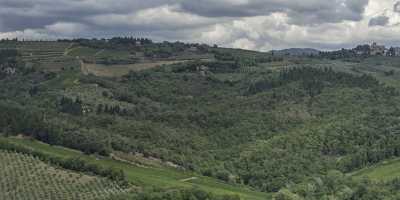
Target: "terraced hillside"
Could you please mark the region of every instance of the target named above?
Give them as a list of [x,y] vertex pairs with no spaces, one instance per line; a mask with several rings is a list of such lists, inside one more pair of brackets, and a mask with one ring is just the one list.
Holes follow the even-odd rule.
[[0,150],[0,199],[8,200],[49,200],[53,199],[62,200],[71,200],[75,199],[84,200],[91,200],[112,199],[113,196],[125,193],[126,192],[116,184],[106,179],[81,174],[56,168],[47,164],[32,156],[6,151]]
[[65,52],[72,46],[72,43],[64,42],[46,41],[48,42],[25,41],[27,42],[17,42],[17,48],[21,54],[22,60],[29,65],[35,65],[39,68],[49,71],[59,71],[66,68],[77,67],[79,66],[79,62],[76,58],[71,56],[67,56]]
[[168,58],[161,59],[157,58],[155,59],[146,57],[143,52],[130,52],[126,50],[104,49],[84,47],[75,45],[74,47],[67,50],[66,55],[74,57],[80,60],[81,71],[86,75],[91,74],[103,77],[120,77],[126,75],[131,71],[140,71],[155,68],[164,65],[169,65],[178,63],[182,63],[199,60],[202,61],[214,61],[214,54],[196,54],[188,52],[183,52],[176,56],[172,56]]
[[41,61],[50,60],[54,57],[59,57],[64,55],[65,50],[69,47],[70,47],[71,43],[57,42],[50,41],[46,42],[38,42],[34,41],[30,42],[29,41],[25,42],[18,42],[17,47],[20,50],[25,61],[34,61],[39,60]]

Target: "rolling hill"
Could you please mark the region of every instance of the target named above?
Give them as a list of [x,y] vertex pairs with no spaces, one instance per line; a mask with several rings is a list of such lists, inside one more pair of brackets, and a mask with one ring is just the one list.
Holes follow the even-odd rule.
[[[181,43],[149,43],[138,46],[133,39],[117,38],[107,42],[99,40],[75,40],[50,43],[59,51],[57,59],[64,57],[72,58],[79,66],[62,62],[53,66],[38,62],[34,65],[28,65],[26,55],[21,50],[0,52],[0,61],[4,66],[15,69],[15,73],[2,72],[0,78],[0,124],[4,148],[10,146],[21,151],[12,154],[17,161],[22,153],[52,161],[49,168],[57,164],[68,168],[60,171],[69,170],[120,184],[132,190],[118,198],[145,199],[168,199],[170,194],[183,199],[296,199],[368,199],[366,195],[378,194],[390,198],[396,196],[395,183],[382,180],[367,182],[352,174],[365,174],[372,179],[380,174],[386,177],[397,174],[394,169],[398,165],[369,168],[377,164],[400,156],[400,138],[398,134],[400,114],[399,71],[399,57],[362,57],[331,59],[316,54],[311,58],[298,52],[316,52],[308,49],[292,49],[282,54],[275,54]],[[30,60],[42,60],[42,54],[32,52]],[[38,41],[36,51],[40,52],[41,45]]]

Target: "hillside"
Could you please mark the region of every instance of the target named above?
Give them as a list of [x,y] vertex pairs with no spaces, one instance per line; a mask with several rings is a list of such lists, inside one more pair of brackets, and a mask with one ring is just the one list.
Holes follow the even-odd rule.
[[391,181],[397,179],[399,176],[399,164],[400,164],[398,159],[392,159],[388,160],[385,160],[375,165],[356,171],[351,174],[353,176],[358,179],[360,179],[366,177],[376,181]]
[[27,199],[31,200],[52,199],[66,200],[75,198],[84,200],[105,199],[113,199],[114,196],[127,193],[117,185],[105,179],[101,179],[96,177],[80,174],[70,171],[61,170],[51,166],[43,162],[32,156],[5,151],[0,151],[0,173],[1,177],[0,196],[1,199],[19,199],[23,200]]
[[[142,40],[139,46],[136,40],[118,38],[107,42],[96,40],[79,40],[52,42],[56,49],[64,49],[62,56],[73,58],[78,65],[63,63],[52,68],[50,64],[44,68],[41,62],[31,65],[22,52],[28,49],[3,50],[2,66],[6,66],[0,75],[0,128],[7,142],[21,144],[42,152],[48,149],[64,159],[77,150],[82,158],[90,163],[123,171],[128,182],[141,190],[132,192],[128,196],[141,199],[137,195],[163,196],[172,189],[185,188],[177,193],[196,193],[197,189],[207,192],[211,199],[269,199],[273,198],[312,199],[335,198],[340,199],[365,199],[361,186],[366,190],[365,195],[373,194],[376,187],[384,190],[383,196],[392,197],[397,195],[389,183],[364,182],[345,176],[391,158],[400,156],[400,138],[397,133],[400,128],[399,57],[378,57],[330,59],[325,56],[292,56],[213,47],[195,44],[171,43],[156,43]],[[14,137],[21,134],[51,145],[67,147],[67,151],[27,140],[18,140]],[[30,54],[40,62],[43,54]],[[6,68],[15,69],[15,73],[7,73]],[[121,177],[117,176],[117,181],[124,182]],[[209,198],[196,196],[197,200]],[[311,189],[303,185],[314,185]],[[148,191],[155,187],[159,190]]]
[[[109,158],[84,155],[82,152],[66,148],[48,145],[37,141],[20,138],[0,138],[0,142],[16,145],[19,147],[29,149],[33,149],[38,152],[54,157],[68,159],[74,159],[78,158],[86,161],[90,163],[105,167],[111,167],[115,169],[120,169],[124,171],[127,177],[128,181],[134,185],[130,190],[134,189],[138,186],[147,187],[161,187],[170,189],[179,188],[197,188],[220,195],[236,195],[244,199],[263,199],[268,196],[260,192],[252,191],[247,188],[234,186],[209,178],[189,172],[178,171],[177,169],[163,167],[134,165],[122,160],[114,160]],[[97,191],[106,193],[115,196],[127,193],[128,189],[121,189],[118,185],[114,185],[115,189],[111,187],[110,191],[106,188],[97,188]],[[93,181],[91,185],[92,188],[101,187],[100,183],[106,186],[106,180],[100,180],[99,184]],[[51,173],[51,170],[38,170],[43,173]],[[14,155],[8,155],[8,159],[16,159]],[[85,192],[84,195],[94,195],[89,192]],[[32,172],[38,171],[36,168],[32,168]],[[55,191],[54,194],[59,194],[60,192]],[[12,167],[12,162],[7,164]],[[76,195],[80,194],[78,190]],[[42,178],[47,176],[43,175]],[[69,177],[73,177],[71,174]],[[29,171],[23,172],[28,173]]]

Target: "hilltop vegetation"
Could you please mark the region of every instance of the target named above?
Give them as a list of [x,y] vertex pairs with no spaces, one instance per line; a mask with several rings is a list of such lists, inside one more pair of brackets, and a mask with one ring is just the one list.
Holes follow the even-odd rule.
[[[2,76],[0,80],[0,122],[1,132],[10,135],[22,134],[52,145],[58,145],[76,149],[88,154],[129,158],[159,161],[161,167],[173,166],[177,170],[185,170],[203,176],[208,176],[241,188],[250,187],[261,192],[277,193],[276,199],[320,199],[334,197],[340,199],[378,199],[385,196],[392,198],[397,195],[394,189],[397,183],[382,183],[362,182],[348,178],[346,174],[400,155],[399,119],[400,115],[400,102],[397,58],[371,57],[358,57],[353,60],[345,56],[326,59],[326,54],[307,56],[285,56],[266,53],[221,48],[198,44],[170,43],[154,43],[150,40],[129,38],[115,38],[111,40],[86,40],[60,41],[61,45],[70,44],[64,53],[81,61],[81,67],[71,67],[67,65],[58,71],[28,65],[20,54],[3,54],[7,61],[14,60],[15,73]],[[85,72],[82,63],[100,64],[108,70],[101,73],[114,73],[118,70],[117,65],[133,65],[159,61],[182,61],[138,69],[112,76],[98,76]],[[136,194],[138,199],[166,199],[170,192],[163,190],[147,192],[153,194]],[[188,200],[187,190],[179,190],[176,195]],[[378,187],[382,189],[376,197],[371,196]],[[313,185],[312,189],[304,189],[305,185]],[[208,194],[204,194],[200,199],[206,199]],[[190,190],[190,194],[198,192]]]

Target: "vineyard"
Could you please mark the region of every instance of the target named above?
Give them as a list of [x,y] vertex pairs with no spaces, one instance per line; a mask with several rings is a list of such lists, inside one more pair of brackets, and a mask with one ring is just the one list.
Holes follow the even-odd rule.
[[71,46],[71,43],[58,42],[54,42],[48,41],[50,42],[21,42],[17,43],[17,48],[21,54],[22,60],[28,64],[32,64],[38,66],[42,69],[49,71],[59,71],[66,68],[77,67],[79,66],[79,63],[75,57],[65,55],[66,50]]
[[5,151],[0,151],[0,199],[7,199],[12,200],[16,199],[21,200],[44,200],[48,199],[67,200],[78,199],[82,200],[103,199],[112,199],[113,196],[124,193],[124,190],[122,189],[116,184],[104,178],[100,178],[81,174],[56,168],[47,164],[32,156]]
[[[202,190],[211,192],[217,195],[238,195],[244,200],[259,200],[268,199],[268,194],[254,191],[246,187],[241,187],[224,183],[215,179],[203,176],[189,172],[179,171],[172,168],[162,167],[145,167],[134,165],[125,161],[120,161],[109,158],[99,158],[88,155],[85,155],[81,152],[62,147],[48,145],[34,140],[15,138],[8,138],[0,137],[0,142],[7,143],[21,147],[25,149],[31,149],[46,155],[53,157],[57,157],[65,159],[78,157],[92,164],[100,165],[104,167],[111,167],[117,169],[122,169],[126,175],[128,180],[134,187],[143,188],[164,188],[168,189],[181,188],[197,188]],[[36,167],[41,170],[33,169],[29,172],[23,168],[20,173],[24,175],[29,173],[34,174],[35,171],[41,171],[41,174],[36,175],[39,177],[48,177],[51,172],[42,168]],[[110,191],[118,191],[111,194],[124,193],[117,185],[112,187],[103,187],[103,189]],[[0,158],[0,169],[5,168],[3,163],[7,163],[7,160]],[[7,170],[0,170],[1,171],[6,171],[0,173],[0,177],[3,176],[2,173],[8,173]],[[8,168],[12,167],[12,164],[7,164]],[[0,193],[2,193],[4,189],[0,188]],[[85,198],[72,198],[81,200]],[[14,175],[10,174],[9,177],[15,177]],[[6,183],[13,179],[7,178],[11,180],[4,181]],[[73,188],[67,191],[75,191]],[[81,185],[87,186],[88,184],[81,184]],[[35,161],[40,163],[44,164],[43,162]],[[67,180],[63,183],[69,183]],[[40,186],[44,184],[35,184]],[[53,168],[47,167],[48,170]],[[57,188],[55,185],[51,187]],[[97,190],[101,191],[101,187]],[[30,165],[28,168],[33,168]],[[3,199],[0,195],[1,200]]]

